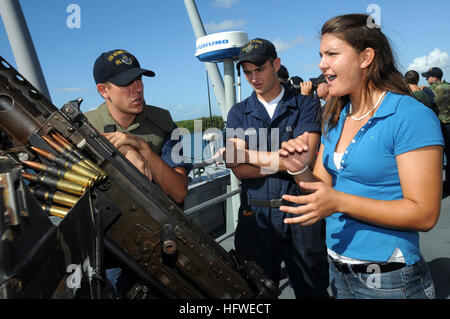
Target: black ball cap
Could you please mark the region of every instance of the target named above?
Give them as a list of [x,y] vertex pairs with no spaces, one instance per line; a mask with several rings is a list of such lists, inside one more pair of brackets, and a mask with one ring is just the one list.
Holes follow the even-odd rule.
[[249,62],[255,65],[260,66],[264,64],[269,58],[273,58],[273,59],[277,58],[277,55],[275,47],[270,41],[261,38],[257,38],[247,42],[241,49],[239,55],[237,66],[238,70],[241,63],[245,62]]
[[116,85],[125,86],[131,83],[138,77],[143,75],[151,77],[155,77],[155,72],[141,68],[139,63],[135,56],[124,50],[114,50],[102,53],[97,59],[93,68],[93,74],[96,84],[110,82]]
[[443,71],[439,68],[438,67],[434,67],[430,69],[426,72],[420,74],[425,78],[434,77],[441,79],[443,75]]

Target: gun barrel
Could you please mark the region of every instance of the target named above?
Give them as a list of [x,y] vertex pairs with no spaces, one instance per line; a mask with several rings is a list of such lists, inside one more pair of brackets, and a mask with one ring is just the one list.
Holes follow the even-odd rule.
[[0,128],[5,131],[21,145],[26,145],[28,139],[31,134],[37,132],[44,124],[53,111],[57,111],[56,107],[49,102],[45,97],[24,78],[6,61],[0,55]]
[[41,127],[41,124],[34,119],[26,110],[18,106],[15,102],[12,92],[5,93],[0,90],[0,127],[5,131],[12,137],[21,144],[25,145],[30,135]]

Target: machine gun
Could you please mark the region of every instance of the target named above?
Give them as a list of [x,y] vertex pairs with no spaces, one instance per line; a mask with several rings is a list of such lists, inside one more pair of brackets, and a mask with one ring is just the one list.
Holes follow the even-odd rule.
[[[50,102],[6,61],[0,56],[0,128],[9,134],[20,146],[7,150],[0,157],[0,296],[4,298],[108,298],[105,276],[104,253],[111,254],[125,267],[133,272],[150,296],[156,298],[204,298],[221,299],[274,298],[280,293],[257,264],[239,260],[233,251],[227,252],[194,222],[152,182],[151,182],[91,125],[80,110],[81,99],[69,102],[58,109]],[[65,178],[67,172],[54,172],[64,169],[80,177],[83,171],[73,171],[75,162],[89,171],[85,184],[81,190],[61,186],[61,180],[68,182]],[[64,209],[56,202],[55,192],[60,192],[59,197],[70,202]],[[38,190],[32,186],[38,183],[48,186],[50,190]],[[53,204],[41,204],[37,198],[53,199]],[[37,175],[26,172],[31,167],[36,170]],[[52,176],[42,174],[52,172]]]

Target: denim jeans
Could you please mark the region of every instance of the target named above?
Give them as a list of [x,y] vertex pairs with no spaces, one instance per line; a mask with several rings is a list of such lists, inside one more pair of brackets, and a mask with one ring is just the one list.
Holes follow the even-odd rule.
[[350,267],[350,272],[345,274],[336,269],[329,256],[329,264],[330,284],[334,299],[435,299],[435,291],[429,268],[423,258],[413,265],[404,267],[400,269],[383,273],[376,273],[376,264],[373,268],[373,272],[365,273],[355,273]]

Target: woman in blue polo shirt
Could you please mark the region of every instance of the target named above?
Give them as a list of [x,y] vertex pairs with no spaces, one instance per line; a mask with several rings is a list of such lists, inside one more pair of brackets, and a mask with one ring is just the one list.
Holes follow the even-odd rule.
[[327,79],[332,100],[327,104],[323,117],[323,132],[319,154],[313,170],[303,164],[308,157],[307,134],[284,143],[280,152],[289,167],[288,171],[309,195],[297,196],[284,195],[283,199],[302,205],[295,207],[283,206],[279,209],[299,216],[285,219],[285,223],[296,223],[300,225],[310,225],[326,217],[327,244],[330,263],[330,284],[335,298],[434,298],[434,287],[429,270],[420,253],[418,231],[429,231],[436,223],[440,212],[442,175],[442,152],[443,140],[438,119],[430,109],[414,99],[396,67],[389,42],[379,28],[370,23],[369,15],[351,14],[334,18],[325,23],[321,30],[320,62],[319,67]]

